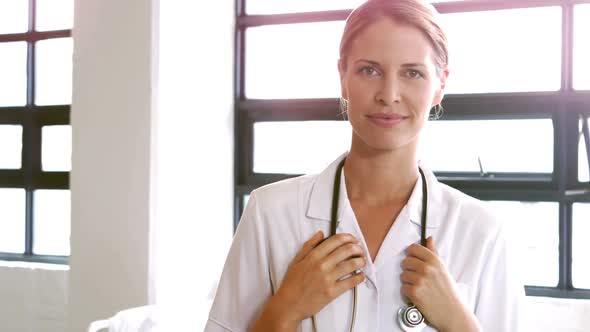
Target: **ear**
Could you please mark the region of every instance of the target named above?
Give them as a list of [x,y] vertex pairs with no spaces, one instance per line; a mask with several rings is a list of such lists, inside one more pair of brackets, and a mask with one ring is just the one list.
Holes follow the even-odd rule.
[[445,68],[440,78],[439,87],[437,87],[437,91],[435,93],[431,107],[432,106],[433,107],[440,104],[442,101],[444,97],[444,91],[449,73],[449,69]]
[[346,87],[345,80],[346,72],[344,68],[345,64],[343,59],[339,59],[337,65],[340,79],[341,89],[341,95],[343,99],[348,100],[348,95]]

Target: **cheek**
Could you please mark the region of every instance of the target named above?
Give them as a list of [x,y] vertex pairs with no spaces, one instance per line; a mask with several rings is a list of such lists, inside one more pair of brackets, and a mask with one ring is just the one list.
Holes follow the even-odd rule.
[[349,102],[356,105],[363,107],[370,107],[375,101],[375,96],[379,90],[379,82],[377,81],[356,78],[356,79],[353,78],[348,81],[348,88]]
[[365,99],[371,97],[373,88],[372,86],[372,82],[365,80],[351,78],[348,82],[348,92],[350,96],[350,99],[354,99],[359,100]]
[[366,110],[372,108],[375,101],[375,97],[374,87],[370,82],[358,80],[350,80],[348,83],[348,106],[349,116],[356,116],[353,114],[358,114],[362,113]]
[[416,84],[418,85],[408,87],[405,92],[402,96],[407,104],[416,112],[429,112],[431,107],[435,92],[431,87],[424,84],[420,85]]

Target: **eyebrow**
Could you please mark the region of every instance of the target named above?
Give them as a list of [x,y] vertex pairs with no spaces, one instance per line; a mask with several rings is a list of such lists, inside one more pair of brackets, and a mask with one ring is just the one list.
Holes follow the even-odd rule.
[[[406,68],[413,67],[427,67],[425,64],[421,63],[405,63],[407,64],[402,64],[401,66]],[[360,60],[355,61],[356,63],[361,62],[366,62],[375,66],[379,67],[381,66],[380,63],[377,62],[372,60],[362,59],[358,59]]]
[[402,64],[402,67],[428,67],[425,64],[421,63],[409,63],[405,64]]
[[371,64],[375,66],[381,66],[378,62],[370,60],[364,59],[360,59],[354,62],[357,62],[355,63],[362,62],[366,62]]

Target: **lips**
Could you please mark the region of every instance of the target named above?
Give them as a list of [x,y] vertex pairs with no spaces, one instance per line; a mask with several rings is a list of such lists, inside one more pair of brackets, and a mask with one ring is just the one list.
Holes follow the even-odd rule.
[[394,113],[373,113],[373,114],[366,115],[370,122],[380,127],[386,128],[390,128],[402,122],[409,117]]
[[386,119],[401,119],[406,118],[408,117],[399,114],[393,113],[375,113],[367,115],[369,118]]

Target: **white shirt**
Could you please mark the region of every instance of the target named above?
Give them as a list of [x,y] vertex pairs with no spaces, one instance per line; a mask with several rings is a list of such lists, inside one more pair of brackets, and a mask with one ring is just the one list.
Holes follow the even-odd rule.
[[[238,227],[226,262],[204,332],[232,331],[237,332],[247,331],[258,317],[267,300],[278,289],[290,263],[305,242],[319,230],[329,235],[333,184],[337,166],[343,155],[326,168],[322,173],[285,180],[262,187],[252,192]],[[524,297],[524,289],[503,224],[496,220],[483,203],[437,181],[433,173],[423,167],[428,187],[427,237],[433,236],[440,257],[456,282],[459,294],[465,305],[474,312],[485,332],[496,332],[522,331],[521,307]],[[374,262],[367,255],[368,261],[363,270],[367,278],[358,288],[357,320],[354,331],[400,331],[396,318],[397,310],[405,304],[401,292],[401,263],[405,256],[405,249],[411,244],[420,242],[422,198],[422,184],[419,178],[409,199],[385,237]],[[348,291],[323,308],[316,316],[319,331],[348,331],[352,314],[352,291]],[[337,233],[350,233],[360,240],[365,252],[369,252],[347,196],[344,176],[341,177]],[[310,317],[300,324],[298,331],[313,331]],[[422,331],[437,331],[430,326]]]

